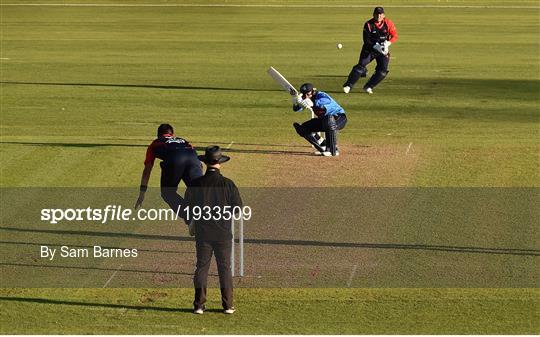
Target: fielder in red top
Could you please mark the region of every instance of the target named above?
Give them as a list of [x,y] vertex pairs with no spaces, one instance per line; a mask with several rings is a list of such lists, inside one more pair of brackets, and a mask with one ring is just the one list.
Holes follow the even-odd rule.
[[183,217],[183,213],[180,212],[184,199],[177,192],[178,187],[181,180],[189,187],[193,180],[202,176],[202,165],[198,158],[197,153],[193,146],[185,139],[175,136],[173,127],[169,124],[162,124],[158,127],[157,134],[157,138],[148,146],[144,163],[144,169],[141,178],[140,192],[134,208],[138,209],[141,206],[144,200],[147,187],[154,164],[156,158],[160,159],[161,175],[161,195],[163,199],[179,216]]
[[367,94],[372,94],[375,87],[387,76],[390,57],[389,48],[391,44],[396,42],[398,38],[397,30],[393,22],[389,19],[385,17],[384,9],[381,7],[375,7],[373,14],[373,18],[369,20],[364,24],[363,35],[363,44],[359,59],[358,64],[354,66],[348,76],[347,80],[343,85],[343,91],[348,94],[360,77],[366,77],[368,72],[366,66],[375,59],[377,64],[375,72],[364,86],[363,89]]

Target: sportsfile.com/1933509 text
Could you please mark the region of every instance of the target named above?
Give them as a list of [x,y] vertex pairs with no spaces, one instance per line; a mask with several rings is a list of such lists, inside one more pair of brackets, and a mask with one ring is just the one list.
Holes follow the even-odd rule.
[[142,208],[137,210],[123,207],[120,205],[108,205],[103,208],[49,208],[41,209],[41,215],[40,220],[52,224],[56,224],[60,222],[71,222],[90,221],[104,224],[110,221],[173,221],[178,220],[184,217],[189,221],[194,220],[235,220],[249,220],[252,215],[251,207],[247,206],[242,207],[236,206],[200,206],[186,207],[176,212],[171,209],[146,209]]

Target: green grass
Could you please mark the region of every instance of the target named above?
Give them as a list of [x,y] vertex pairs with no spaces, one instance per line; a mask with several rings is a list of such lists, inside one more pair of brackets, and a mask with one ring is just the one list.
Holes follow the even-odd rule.
[[[178,132],[201,148],[214,142],[225,147],[234,141],[230,153],[233,159],[223,170],[241,186],[302,186],[330,171],[329,186],[539,187],[540,183],[539,109],[540,85],[540,53],[538,1],[416,1],[388,0],[383,5],[400,32],[400,40],[392,46],[390,74],[371,97],[357,91],[345,96],[339,89],[358,56],[363,21],[369,17],[372,7],[343,8],[353,2],[339,0],[326,7],[328,1],[249,1],[286,7],[111,7],[1,6],[0,115],[1,187],[71,186],[78,187],[117,187],[138,186],[145,150],[159,123],[170,122]],[[71,289],[2,289],[1,333],[357,333],[538,334],[539,295],[537,289],[462,289],[238,289],[237,296],[238,315],[229,318],[213,312],[200,318],[189,314],[191,289]],[[272,153],[267,150],[311,151],[294,132],[290,123],[307,117],[290,112],[289,98],[264,72],[272,64],[296,86],[308,80],[334,97],[348,112],[349,124],[340,135],[343,155],[335,161]],[[430,235],[400,228],[399,237],[417,238],[421,243],[430,242]],[[375,228],[365,239],[389,239]],[[503,237],[507,228],[492,228],[492,238]],[[151,310],[146,307],[181,308],[181,311]],[[204,1],[203,3],[246,4],[236,1]],[[154,172],[150,185],[159,186],[159,174]],[[537,256],[529,256],[526,265],[538,265]],[[211,307],[218,308],[216,292],[211,293]],[[532,10],[499,6],[530,6]],[[399,264],[400,272],[407,272],[407,264]],[[340,52],[334,46],[339,42],[345,46]],[[92,3],[115,3],[109,0],[99,0]],[[163,292],[156,300],[148,296]],[[396,251],[396,259],[407,256]],[[469,5],[490,8],[462,8]]]
[[[138,178],[141,162],[125,158],[143,158],[143,145],[147,144],[157,124],[166,120],[177,127],[178,133],[204,146],[207,142],[230,143],[304,144],[291,130],[290,123],[306,117],[289,112],[288,98],[265,73],[268,66],[274,65],[296,85],[311,80],[321,89],[330,92],[347,110],[350,122],[341,139],[344,144],[374,145],[389,144],[406,147],[410,143],[422,150],[410,184],[416,186],[539,186],[538,128],[539,66],[538,19],[537,12],[490,8],[402,8],[399,2],[390,2],[387,7],[400,32],[400,40],[393,47],[390,74],[373,97],[340,94],[340,86],[357,58],[362,20],[369,15],[369,9],[317,8],[300,12],[292,8],[238,7],[126,7],[2,7],[2,57],[10,59],[2,61],[2,149],[4,186],[131,186]],[[235,170],[231,173],[242,186],[260,186],[261,176],[245,170]],[[240,154],[234,157],[241,167],[251,163],[270,165],[272,156]],[[54,153],[57,174],[50,175],[49,168],[38,158],[47,158]],[[33,160],[32,175],[23,178],[17,170]],[[78,148],[47,143],[96,143],[95,147]],[[309,26],[309,30],[291,30],[291,23],[296,27]],[[338,41],[346,46],[340,52],[334,47]],[[379,185],[393,185],[392,181],[382,179]],[[487,168],[497,174],[477,174]],[[521,22],[509,27],[498,22]],[[524,1],[513,5],[530,5],[535,3]],[[114,144],[133,145],[117,148]],[[454,0],[450,5],[464,5]]]
[[36,290],[3,290],[0,300],[3,306],[9,306],[11,310],[2,312],[0,333],[50,334],[124,334],[128,333],[149,334],[388,334],[537,334],[540,328],[538,310],[538,291],[530,289],[291,289],[237,289],[235,294],[238,311],[234,316],[225,316],[219,312],[218,290],[211,290],[212,299],[208,305],[209,311],[202,316],[192,315],[189,303],[192,297],[192,290],[180,289],[155,290],[147,289],[87,289],[83,290],[55,289]]

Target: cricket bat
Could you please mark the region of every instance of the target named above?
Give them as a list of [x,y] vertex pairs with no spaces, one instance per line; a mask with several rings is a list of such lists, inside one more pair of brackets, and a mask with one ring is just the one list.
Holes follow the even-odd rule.
[[290,94],[293,95],[298,95],[298,92],[296,88],[289,82],[287,80],[281,73],[274,68],[270,67],[267,72],[280,86]]
[[[298,91],[281,73],[271,66],[268,70],[267,73],[286,91],[293,96],[298,95]],[[316,118],[315,114],[312,108],[310,107],[307,109],[310,110],[311,114],[311,119]],[[322,137],[322,133],[319,133],[319,137]]]
[[[280,73],[275,68],[271,67],[270,67],[267,72],[283,89],[293,96],[298,95],[298,90]],[[315,118],[315,114],[312,108],[310,107],[307,109],[311,111],[312,118]]]

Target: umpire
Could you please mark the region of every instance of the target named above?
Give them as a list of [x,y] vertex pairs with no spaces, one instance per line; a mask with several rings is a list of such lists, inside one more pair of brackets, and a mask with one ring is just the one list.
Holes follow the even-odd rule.
[[144,163],[144,169],[142,173],[139,196],[134,207],[137,209],[142,205],[147,187],[154,164],[156,158],[161,159],[161,195],[164,201],[178,214],[183,202],[183,198],[177,193],[177,189],[182,179],[188,187],[193,180],[202,176],[202,167],[194,148],[187,140],[175,136],[173,127],[169,124],[161,124],[157,130],[157,138],[148,146]]
[[[233,181],[221,175],[220,170],[222,164],[231,158],[223,155],[219,146],[211,146],[206,148],[205,155],[198,156],[200,160],[206,164],[207,168],[205,175],[195,180],[186,191],[186,205],[190,207],[187,213],[194,222],[189,232],[195,232],[197,261],[194,278],[195,296],[194,303],[194,314],[204,314],[207,290],[207,280],[212,254],[215,254],[219,278],[223,310],[224,314],[233,314],[235,310],[233,303],[233,281],[230,261],[232,245],[232,235],[231,230],[232,220],[225,220],[223,215],[225,209],[242,208],[242,202],[239,191]],[[212,213],[210,217],[203,211],[204,217],[196,217],[195,207],[210,209]]]

